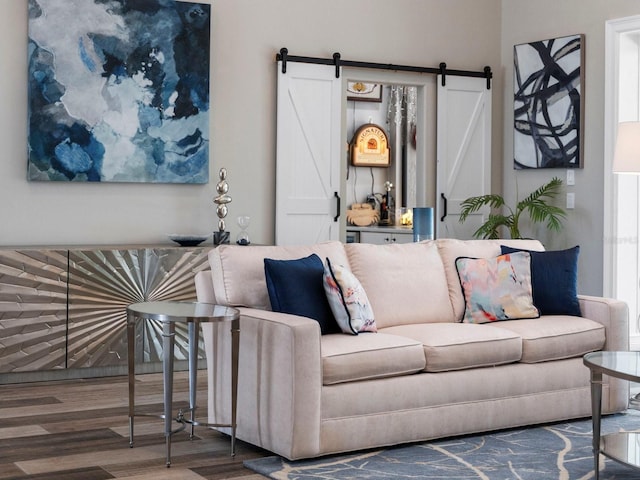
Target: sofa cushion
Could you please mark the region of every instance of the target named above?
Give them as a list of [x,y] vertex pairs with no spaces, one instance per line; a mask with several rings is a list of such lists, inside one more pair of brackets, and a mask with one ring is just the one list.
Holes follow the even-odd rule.
[[[501,329],[506,329],[522,337],[522,363],[533,363],[581,356],[589,352],[602,349],[605,342],[605,329],[602,324],[586,318],[566,315],[543,316],[538,319],[500,322],[497,326]],[[487,324],[489,328],[495,324]]]
[[400,336],[380,333],[376,334],[364,334],[356,336],[335,334],[323,336],[321,340],[321,348],[323,379],[325,385],[410,374],[423,370],[425,366],[425,359],[422,344],[418,341]]
[[270,300],[267,291],[263,259],[268,258],[285,260],[301,258],[315,253],[322,259],[329,257],[336,263],[349,266],[342,242],[333,241],[309,246],[267,246],[253,245],[249,246],[229,245],[222,245],[209,251],[208,255],[216,301],[220,304],[229,306],[257,308],[264,310],[271,310]]
[[302,316],[314,319],[319,323],[322,335],[340,331],[328,302],[323,285],[324,265],[321,259],[315,253],[310,256],[298,259],[288,260],[276,260],[268,258],[264,259],[265,277],[272,311]]
[[345,267],[341,265],[333,265],[328,257],[324,269],[324,288],[329,305],[337,323],[343,333],[356,334],[360,332],[377,332],[375,320],[372,309],[365,291],[358,279]]
[[418,243],[379,245],[354,243],[345,245],[351,270],[362,284],[371,303],[378,329],[395,325],[431,322],[451,322],[455,320],[448,293],[446,277],[436,244],[432,241]]
[[512,319],[538,318],[539,313],[533,302],[531,276],[530,253],[522,251],[498,256],[493,258],[475,258],[461,257],[456,260],[456,267],[465,299],[465,310],[463,321],[469,323],[482,323]]
[[436,240],[445,272],[448,290],[455,317],[458,321],[462,320],[465,308],[465,303],[455,264],[456,259],[460,257],[488,258],[495,257],[501,254],[501,245],[505,245],[517,248],[538,251],[544,251],[543,245],[538,240],[523,240],[519,239],[511,240],[462,240],[445,238]]
[[487,325],[463,323],[435,323],[415,325],[402,325],[379,330],[379,332],[403,336],[419,341],[423,346],[426,359],[425,372],[439,372],[453,370],[458,370],[516,362],[521,359],[522,351],[522,341],[519,335],[508,330],[499,328],[502,322],[494,328],[488,328]]
[[[581,316],[580,306],[577,296],[577,288],[579,245],[569,249],[558,251],[531,252],[531,266],[533,297],[533,301],[542,315],[568,315]],[[506,246],[501,246],[502,253],[511,253],[519,250]]]

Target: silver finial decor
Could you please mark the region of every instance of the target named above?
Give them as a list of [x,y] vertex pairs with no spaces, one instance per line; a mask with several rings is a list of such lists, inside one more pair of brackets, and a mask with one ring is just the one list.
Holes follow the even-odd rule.
[[218,195],[212,200],[217,206],[216,212],[219,219],[218,222],[218,228],[219,230],[213,233],[213,242],[215,245],[228,244],[230,243],[230,233],[224,229],[226,228],[224,219],[227,215],[228,211],[227,203],[228,204],[232,201],[232,197],[228,193],[229,187],[226,180],[227,172],[225,168],[221,168],[219,172],[219,181],[216,186],[216,191]]

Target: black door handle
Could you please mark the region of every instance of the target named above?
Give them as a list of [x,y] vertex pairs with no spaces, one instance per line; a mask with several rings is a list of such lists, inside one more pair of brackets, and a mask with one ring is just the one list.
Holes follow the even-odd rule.
[[443,222],[447,215],[447,199],[444,193],[441,193],[441,197],[443,200],[443,214],[440,219]]
[[339,195],[338,192],[334,192],[334,196],[337,200],[337,205],[336,214],[334,218],[334,222],[337,222],[340,216],[341,204],[341,200]]

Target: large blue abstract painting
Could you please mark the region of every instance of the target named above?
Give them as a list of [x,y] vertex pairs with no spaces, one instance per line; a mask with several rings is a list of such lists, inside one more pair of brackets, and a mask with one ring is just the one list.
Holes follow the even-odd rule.
[[583,81],[584,36],[579,34],[570,36],[514,46],[514,169],[539,168],[582,168],[582,141],[583,99],[581,92]]
[[28,100],[29,118],[28,151],[28,179],[38,181],[185,183],[207,183],[209,178],[210,5],[170,0],[29,0]]

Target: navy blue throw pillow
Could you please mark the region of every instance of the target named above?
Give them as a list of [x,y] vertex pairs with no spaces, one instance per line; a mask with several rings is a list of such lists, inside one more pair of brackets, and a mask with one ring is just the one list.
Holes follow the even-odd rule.
[[293,314],[314,319],[320,324],[321,334],[338,333],[340,330],[332,312],[326,296],[323,283],[324,267],[323,262],[315,253],[305,258],[290,260],[277,260],[264,258],[265,277],[272,310],[276,312]]
[[[563,315],[582,316],[577,295],[577,273],[579,250],[579,245],[566,250],[556,251],[533,251],[527,250],[531,255],[531,268],[533,303],[540,311],[541,315]],[[502,254],[524,250],[517,249],[506,246],[501,246]]]

